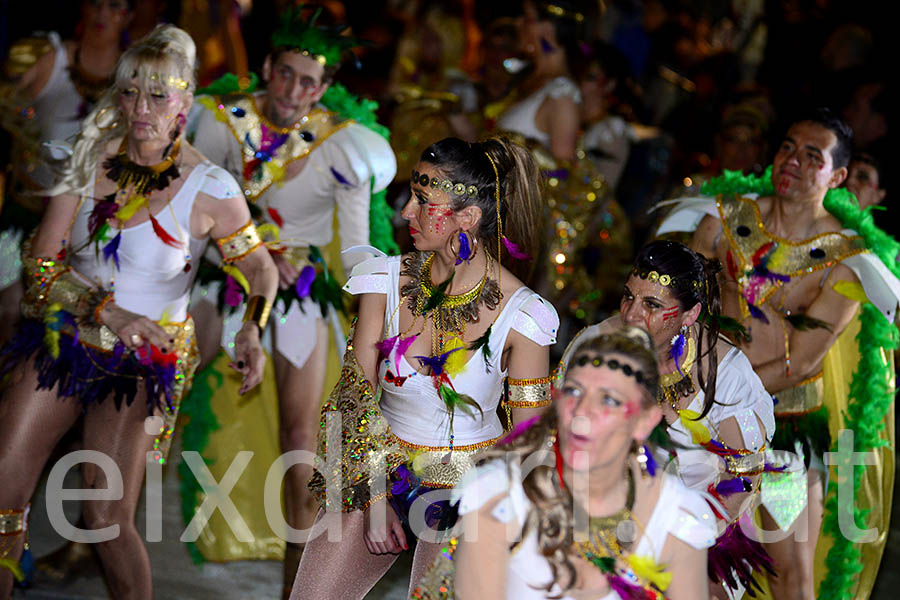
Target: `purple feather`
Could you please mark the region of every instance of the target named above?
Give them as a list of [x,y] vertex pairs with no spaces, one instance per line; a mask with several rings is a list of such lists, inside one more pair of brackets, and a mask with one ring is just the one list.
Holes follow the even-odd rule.
[[645,465],[648,473],[651,477],[655,476],[657,469],[657,463],[651,448],[645,444],[644,447],[644,456],[646,457],[646,461]]
[[711,580],[716,583],[723,582],[731,588],[737,588],[738,582],[745,588],[750,596],[755,597],[755,590],[762,590],[753,576],[753,571],[761,572],[765,571],[775,576],[772,560],[760,543],[751,539],[744,534],[740,520],[728,526],[708,553],[708,574]]
[[669,350],[668,357],[675,362],[676,369],[680,375],[685,376],[681,371],[681,360],[686,342],[686,337],[682,334],[679,333],[676,337]]
[[728,480],[724,480],[718,483],[715,488],[716,492],[722,497],[725,498],[737,493],[742,493],[752,491],[752,485],[748,479],[744,477],[738,477]]
[[311,286],[316,276],[315,269],[312,265],[306,265],[301,271],[296,282],[295,287],[298,298],[307,298],[310,294]]
[[764,472],[776,472],[780,473],[785,471],[789,465],[783,465],[779,467],[772,464],[773,463],[765,462],[764,465]]
[[535,415],[535,416],[514,426],[513,428],[505,437],[498,441],[496,445],[505,445],[510,443],[522,435],[536,423],[540,419],[541,415]]
[[340,184],[353,187],[353,184],[349,181],[339,172],[333,167],[330,167],[330,171],[335,178]]
[[546,178],[555,178],[564,180],[568,178],[570,174],[569,170],[564,168],[559,169],[543,171],[543,176]]
[[754,318],[758,319],[762,321],[767,324],[770,322],[762,310],[752,304],[747,303],[750,315]]
[[456,260],[455,265],[459,265],[464,261],[468,264],[472,254],[471,248],[469,242],[468,235],[461,231],[458,236],[460,246],[457,259]]
[[379,353],[379,361],[383,358],[389,358],[399,338],[399,335],[397,336],[390,337],[375,343],[375,345]]
[[404,356],[409,346],[418,338],[418,334],[408,337],[399,339],[396,347],[394,357],[395,369],[399,375],[399,361],[400,357]]
[[504,235],[502,239],[503,244],[511,257],[518,260],[527,261],[533,259],[530,255],[520,249],[515,243],[511,241]]
[[224,298],[225,304],[231,307],[237,307],[243,302],[243,295],[240,286],[232,276],[227,275],[225,285],[226,285]]
[[648,596],[645,589],[631,583],[622,577],[614,574],[607,574],[606,577],[610,587],[622,600],[645,600]]
[[115,263],[117,271],[120,267],[120,264],[118,254],[117,252],[121,241],[121,232],[118,232],[112,240],[103,247],[103,252],[104,258],[107,262],[112,257]]
[[427,357],[425,356],[415,356],[414,358],[418,359],[422,366],[426,366],[430,368],[433,376],[439,377],[443,372],[444,366],[450,354],[454,352],[462,349],[462,345],[453,349],[438,356]]
[[109,219],[113,217],[120,207],[114,200],[115,196],[114,194],[95,203],[94,207],[89,217],[89,230],[92,238],[99,230],[103,224],[107,223]]
[[542,51],[546,54],[549,54],[555,52],[555,49],[545,38],[541,37],[540,42]]

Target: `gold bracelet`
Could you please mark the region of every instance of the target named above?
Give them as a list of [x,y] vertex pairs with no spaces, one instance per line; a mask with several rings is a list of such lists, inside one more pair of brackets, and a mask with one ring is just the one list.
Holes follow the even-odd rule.
[[114,300],[114,295],[111,293],[107,293],[97,304],[93,312],[94,325],[95,324],[99,326],[104,324],[103,323],[100,316],[102,311],[106,306],[108,304]]
[[240,260],[264,244],[251,220],[232,234],[215,240],[226,263],[231,263]]
[[24,532],[27,526],[27,520],[30,504],[21,509],[4,509],[0,510],[0,535],[16,535]]
[[243,322],[253,321],[259,326],[261,332],[265,329],[270,313],[272,305],[270,301],[263,296],[259,295],[255,295],[249,299],[246,310],[243,317]]
[[[549,406],[551,402],[549,377],[529,380],[509,380],[509,397],[507,405],[513,408],[539,408]],[[537,381],[540,383],[529,383],[527,384],[515,383],[520,381]]]
[[376,495],[370,497],[362,506],[360,510],[364,511],[374,504],[383,499],[389,499],[391,496],[389,492],[383,492]]
[[525,386],[532,385],[547,384],[552,382],[553,376],[548,376],[544,377],[535,378],[527,379],[520,379],[508,378],[508,384],[511,386]]

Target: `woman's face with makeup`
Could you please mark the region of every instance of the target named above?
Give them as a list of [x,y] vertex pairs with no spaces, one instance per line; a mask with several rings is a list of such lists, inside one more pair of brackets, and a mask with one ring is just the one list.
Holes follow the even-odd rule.
[[[451,207],[451,196],[446,192],[415,181],[410,184],[411,196],[401,214],[409,223],[409,233],[417,250],[424,251],[441,249],[447,244],[451,236],[460,229],[456,213]],[[445,175],[433,164],[421,162],[415,166],[415,171],[430,178],[446,179]]]
[[686,320],[686,314],[668,287],[632,274],[625,285],[620,305],[623,324],[641,327],[649,332],[657,348],[669,348],[672,337],[678,334]]
[[[646,419],[653,417],[643,405],[645,392],[633,375],[626,375],[621,366],[629,365],[634,373],[640,369],[633,360],[619,354],[609,353],[602,355],[603,364],[595,366],[590,362],[582,366],[572,366],[567,370],[564,382],[555,400],[559,418],[559,444],[563,460],[569,468],[581,471],[603,466],[621,459],[629,452],[636,436],[643,440]],[[618,362],[619,368],[611,369],[608,365],[610,360]]]

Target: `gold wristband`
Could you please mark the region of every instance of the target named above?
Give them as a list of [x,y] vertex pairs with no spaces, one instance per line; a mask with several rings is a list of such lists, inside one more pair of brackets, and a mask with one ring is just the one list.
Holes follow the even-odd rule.
[[536,378],[524,379],[507,378],[509,386],[522,386],[543,384],[547,384],[552,382],[553,376],[549,376]]
[[27,526],[27,518],[30,507],[30,504],[21,509],[4,509],[0,510],[0,535],[17,535],[23,533]]
[[249,299],[246,310],[243,317],[243,322],[253,321],[259,326],[260,331],[264,330],[270,314],[272,303],[263,296],[259,295],[255,295]]
[[750,452],[736,456],[729,456],[725,457],[726,463],[726,471],[731,474],[738,476],[755,476],[761,474],[765,469],[765,446],[757,452]]
[[[545,407],[551,404],[550,386],[549,377],[543,378],[523,380],[509,379],[509,395],[507,405],[512,408],[538,408]],[[524,381],[537,383],[518,383]]]
[[251,220],[232,234],[215,240],[226,263],[234,262],[243,258],[264,244]]

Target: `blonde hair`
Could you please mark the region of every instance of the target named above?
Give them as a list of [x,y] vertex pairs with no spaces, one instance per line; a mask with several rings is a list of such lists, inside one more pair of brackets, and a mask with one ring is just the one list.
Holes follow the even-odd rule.
[[82,122],[81,130],[74,144],[71,155],[62,168],[60,181],[45,193],[49,195],[81,194],[91,185],[99,158],[109,141],[124,136],[127,132],[127,126],[117,105],[120,92],[135,85],[147,91],[177,90],[182,93],[192,94],[196,86],[196,46],[188,33],[172,25],[159,25],[149,34],[124,52],[116,65],[113,85],[104,92],[97,104]]

